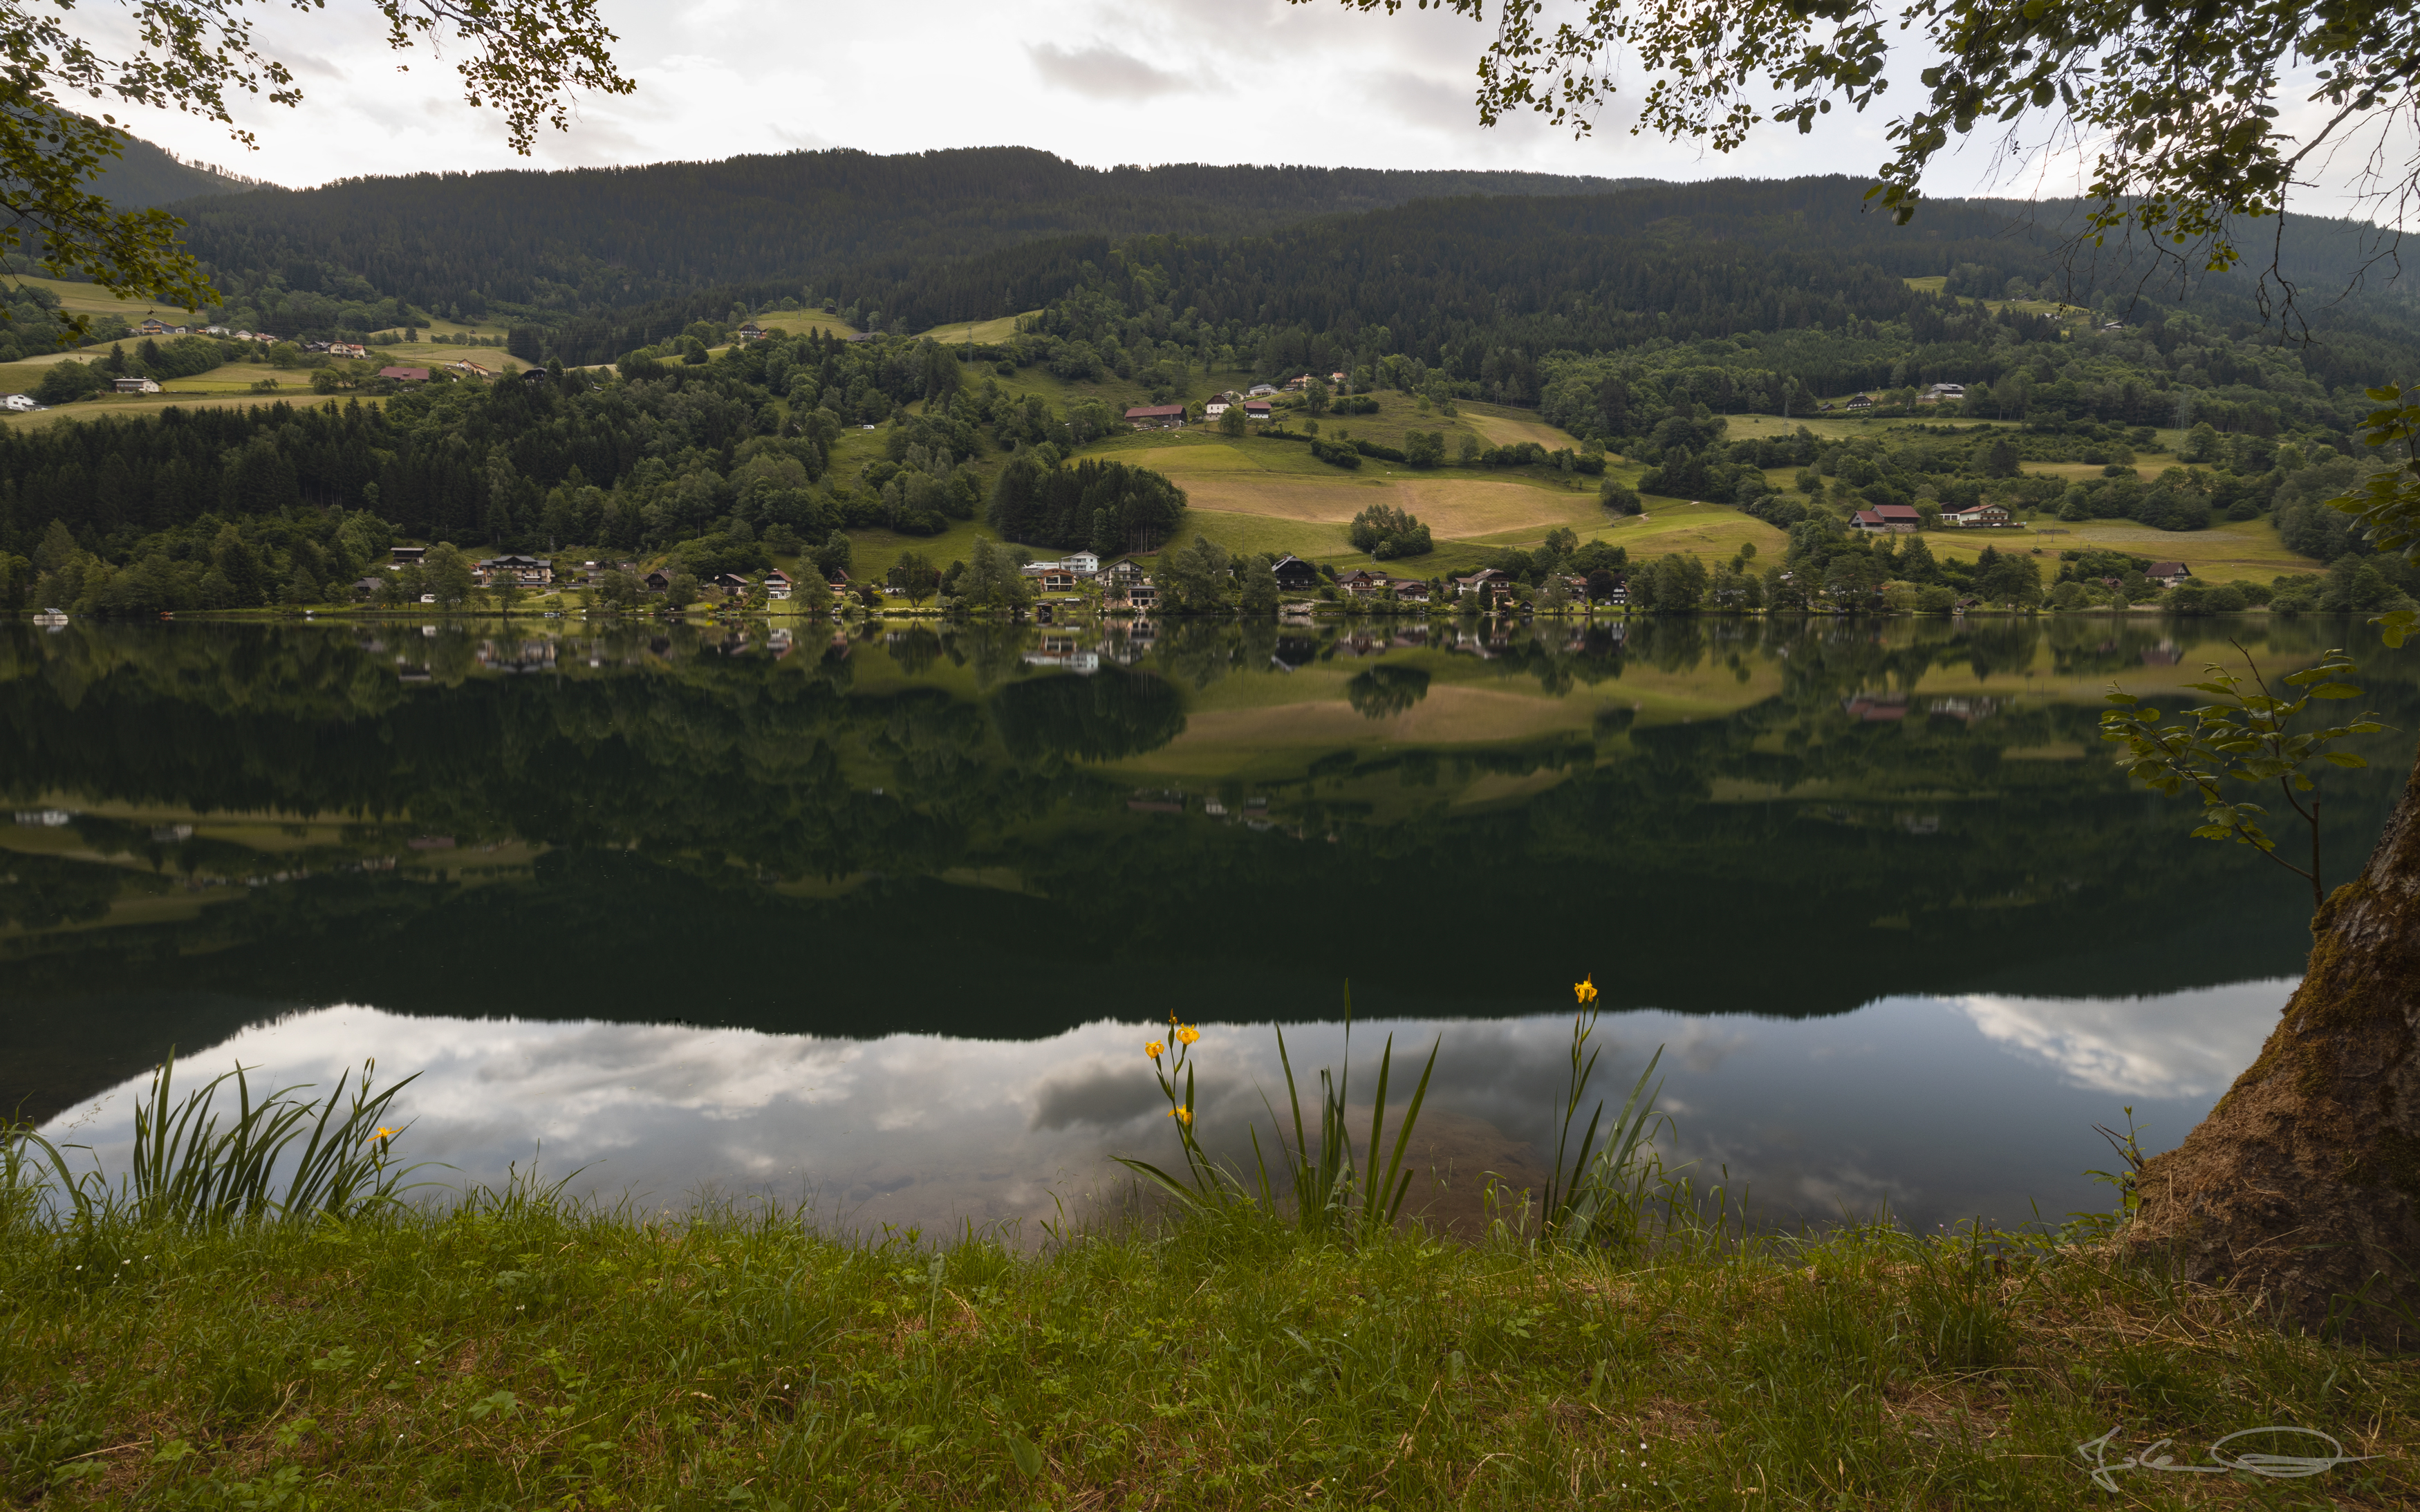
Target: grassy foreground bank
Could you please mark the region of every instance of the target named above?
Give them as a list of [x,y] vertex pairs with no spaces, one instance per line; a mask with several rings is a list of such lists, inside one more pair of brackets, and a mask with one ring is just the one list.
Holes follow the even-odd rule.
[[[2173,1286],[2085,1246],[2009,1246],[1851,1228],[1818,1242],[1749,1242],[1626,1258],[1393,1234],[1359,1249],[1244,1211],[1063,1238],[1028,1252],[995,1242],[838,1242],[779,1214],[706,1211],[662,1222],[490,1196],[445,1211],[201,1230],[118,1222],[0,1234],[0,1503],[60,1508],[1168,1506],[2043,1507],[2078,1505],[2412,1506],[2420,1489],[2410,1455],[2420,1381],[2413,1365],[2275,1331],[2248,1298]],[[2294,1479],[2123,1466],[2156,1439],[2185,1466],[2226,1434],[2276,1424],[2321,1429],[2365,1460]],[[2317,1440],[2271,1438],[2226,1447],[2311,1458]]]

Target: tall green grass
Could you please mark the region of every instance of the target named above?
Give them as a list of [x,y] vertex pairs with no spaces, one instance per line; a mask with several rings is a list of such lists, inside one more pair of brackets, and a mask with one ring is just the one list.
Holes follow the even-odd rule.
[[[0,1132],[0,1211],[23,1223],[50,1198],[64,1203],[76,1224],[216,1225],[326,1218],[351,1219],[397,1202],[418,1166],[396,1165],[390,1157],[393,1138],[404,1131],[385,1124],[392,1103],[417,1075],[374,1089],[375,1061],[338,1077],[331,1091],[313,1099],[309,1084],[278,1088],[256,1100],[247,1071],[240,1067],[178,1096],[174,1056],[155,1071],[147,1093],[135,1106],[133,1149],[126,1169],[113,1180],[95,1163],[81,1168],[68,1154],[89,1147],[55,1144],[29,1128]],[[232,1084],[233,1107],[220,1100]]]

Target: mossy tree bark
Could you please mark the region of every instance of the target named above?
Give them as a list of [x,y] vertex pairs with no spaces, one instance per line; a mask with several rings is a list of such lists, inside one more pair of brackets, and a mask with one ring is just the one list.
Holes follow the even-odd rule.
[[2147,1163],[2140,1179],[2141,1205],[2125,1241],[2137,1257],[2167,1260],[2191,1280],[2227,1281],[2261,1293],[2287,1318],[2314,1328],[2336,1316],[2350,1335],[2390,1347],[2420,1346],[2420,767],[2361,874],[2328,898],[2313,920],[2315,945],[2304,979],[2257,1059],[2179,1148]]

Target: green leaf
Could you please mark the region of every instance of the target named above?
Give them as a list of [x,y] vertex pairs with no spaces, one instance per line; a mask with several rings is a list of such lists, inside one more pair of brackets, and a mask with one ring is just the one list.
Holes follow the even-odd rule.
[[2325,752],[2323,759],[2337,766],[2351,769],[2366,768],[2368,764],[2365,758],[2354,754],[2339,752]]
[[1038,1446],[1021,1436],[1012,1433],[1004,1433],[1003,1438],[1014,1464],[1019,1473],[1029,1479],[1039,1476],[1044,1469],[1044,1457]]
[[2420,611],[2410,609],[2400,609],[2371,619],[2366,623],[2379,626],[2383,643],[2391,648],[2399,648],[2420,624]]
[[2362,697],[2362,689],[2353,685],[2341,683],[2328,683],[2311,689],[2311,696],[2321,699],[2336,700]]

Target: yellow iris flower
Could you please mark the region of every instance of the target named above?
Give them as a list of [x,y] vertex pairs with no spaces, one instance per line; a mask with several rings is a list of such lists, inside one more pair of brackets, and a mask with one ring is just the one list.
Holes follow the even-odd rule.
[[1182,1123],[1189,1126],[1193,1120],[1191,1109],[1184,1107],[1177,1107],[1170,1110],[1170,1116],[1176,1119]]
[[1589,979],[1575,984],[1575,1000],[1583,1006],[1595,1000],[1599,996],[1598,989],[1594,986],[1591,973]]
[[1180,1044],[1189,1045],[1197,1041],[1201,1038],[1198,1029],[1188,1026],[1177,1027],[1173,1036]]
[[1145,1047],[1147,1056],[1156,1061],[1165,1052],[1165,1045],[1159,1041],[1148,1041]]

